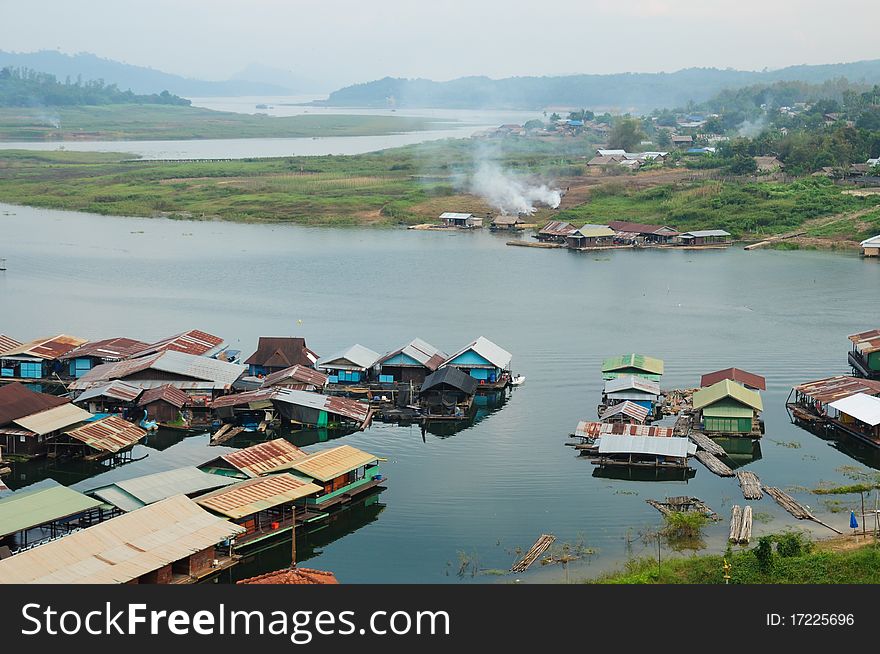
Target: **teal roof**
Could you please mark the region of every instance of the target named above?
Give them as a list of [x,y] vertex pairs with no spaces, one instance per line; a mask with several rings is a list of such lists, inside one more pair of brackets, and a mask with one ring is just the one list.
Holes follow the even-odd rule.
[[102,501],[85,495],[60,484],[46,488],[17,492],[0,500],[0,537],[79,514],[102,505]]

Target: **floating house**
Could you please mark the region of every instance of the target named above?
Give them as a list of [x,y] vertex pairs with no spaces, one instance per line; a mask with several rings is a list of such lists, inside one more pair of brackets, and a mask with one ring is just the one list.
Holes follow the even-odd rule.
[[133,511],[0,561],[0,583],[120,584],[149,583],[153,584],[194,583],[232,566],[237,560],[229,556],[227,543],[244,531],[242,527],[210,514],[183,495],[178,495]]
[[674,436],[674,429],[670,427],[663,427],[635,424],[588,421],[580,421],[572,437],[581,438],[581,443],[574,446],[582,454],[598,454],[598,443],[604,435],[640,436],[661,437],[666,438]]
[[355,345],[318,360],[315,367],[329,375],[329,384],[342,384],[365,383],[370,380],[373,367],[381,356],[372,350],[356,343]]
[[144,413],[142,417],[147,421],[153,421],[159,424],[180,423],[184,409],[192,404],[190,397],[183,391],[169,384],[145,390],[138,401],[137,405]]
[[649,414],[648,409],[633,402],[627,400],[615,405],[609,406],[599,417],[601,422],[631,424],[642,425],[647,421]]
[[698,230],[685,232],[676,237],[676,241],[682,245],[687,246],[710,246],[729,245],[731,242],[731,234],[724,230],[717,229],[713,230]]
[[194,501],[204,509],[228,519],[234,524],[244,528],[244,532],[236,537],[235,549],[242,549],[291,530],[294,520],[301,523],[309,521],[321,516],[297,507],[297,501],[310,496],[314,496],[322,491],[321,486],[289,473],[279,473],[238,482],[198,497]]
[[858,394],[865,394],[875,396],[880,396],[880,380],[871,380],[848,376],[835,376],[801,384],[794,387],[789,395],[787,407],[792,414],[794,421],[806,424],[824,424],[830,417],[829,405],[834,402]]
[[702,375],[700,384],[701,388],[711,386],[720,381],[727,379],[736,382],[749,389],[757,391],[760,390],[766,390],[766,382],[765,377],[736,368],[727,368]]
[[120,361],[128,358],[137,352],[144,349],[149,344],[133,339],[121,337],[95,341],[90,341],[68,352],[59,358],[67,366],[64,372],[65,376],[76,379],[82,376],[98,365]]
[[666,244],[671,242],[675,237],[679,235],[679,232],[668,226],[637,223],[625,221],[611,221],[608,226],[613,230],[618,233],[618,240],[649,243],[656,244]]
[[759,418],[763,406],[760,394],[728,379],[724,379],[693,394],[693,408],[698,414],[703,429],[707,434],[755,437],[760,437],[763,431]]
[[880,380],[880,329],[874,329],[861,333],[850,335],[849,339],[852,343],[852,348],[848,356],[849,363],[855,375],[869,379]]
[[603,361],[602,372],[605,381],[628,375],[639,377],[657,382],[661,379],[664,369],[664,362],[659,359],[635,353],[608,358]]
[[[26,550],[47,541],[65,536],[72,531],[100,522],[110,516],[104,509],[102,501],[85,495],[49,479],[31,488],[22,489],[0,499],[0,550],[7,548],[11,555]],[[4,577],[0,571],[0,581]]]
[[86,493],[113,506],[121,512],[130,512],[177,495],[184,495],[191,498],[215,489],[236,483],[234,479],[207,473],[191,466],[137,477],[94,488]]
[[58,435],[51,438],[51,444],[47,447],[53,456],[82,457],[92,460],[110,457],[130,448],[146,436],[146,431],[138,426],[118,416],[112,415],[97,420],[89,421],[78,427],[64,430]]
[[140,387],[118,380],[114,380],[90,388],[76,397],[74,403],[85,408],[92,413],[117,413],[122,414],[130,411],[136,406],[137,400],[144,391]]
[[829,406],[837,412],[837,418],[830,420],[835,426],[869,444],[875,447],[880,447],[880,397],[863,393],[858,393],[831,403]]
[[440,368],[451,367],[456,368],[469,375],[478,381],[479,385],[477,390],[498,390],[507,387],[510,382],[510,366],[512,355],[502,348],[484,337],[480,337],[449,357],[447,361]]
[[478,380],[455,367],[444,367],[429,375],[421,386],[419,394],[419,404],[426,419],[432,420],[443,419],[466,419],[470,417],[474,397],[478,384]]
[[255,422],[282,420],[295,424],[310,427],[332,427],[349,426],[362,430],[370,425],[373,415],[373,410],[368,404],[345,398],[283,388],[265,388],[222,397],[209,404],[215,416],[225,422],[237,423],[253,417],[255,413],[262,417]]
[[312,368],[299,365],[295,365],[288,368],[268,374],[261,382],[260,388],[281,387],[295,390],[314,391],[322,391],[329,382],[329,376]]
[[640,436],[605,434],[599,440],[597,452],[598,456],[592,463],[601,466],[618,466],[638,468],[689,468],[687,458],[696,452],[696,445],[686,438],[673,437]]
[[568,236],[577,231],[576,227],[568,222],[560,221],[550,221],[536,234],[536,238],[540,241],[547,242],[565,243]]
[[18,382],[0,387],[0,444],[5,455],[29,458],[47,453],[49,442],[65,430],[94,418],[92,414],[62,398],[32,391]]
[[440,215],[439,219],[442,224],[448,227],[453,227],[469,229],[482,227],[482,218],[470,213],[445,212]]
[[372,490],[379,488],[386,480],[379,466],[379,460],[377,456],[348,445],[340,445],[311,454],[304,458],[294,461],[291,467],[295,474],[310,479],[323,489],[316,495],[303,498],[305,507],[315,511],[326,511],[339,505],[348,503]]
[[509,230],[513,231],[521,228],[520,225],[522,225],[526,222],[518,215],[506,215],[502,214],[493,218],[491,225],[491,230]]
[[435,347],[420,339],[416,338],[401,348],[385,355],[377,361],[379,369],[379,383],[412,383],[418,385],[422,384],[427,376],[436,371],[447,359],[447,355]]
[[173,335],[137,350],[131,354],[128,358],[138,358],[168,351],[178,352],[196,356],[213,357],[219,354],[224,348],[224,339],[200,330],[193,329],[182,333]]
[[599,408],[599,413],[603,412],[607,407],[625,401],[630,401],[646,409],[649,415],[656,417],[661,407],[662,392],[659,382],[639,376],[630,374],[624,374],[605,381],[602,397],[602,404]]
[[20,347],[22,343],[11,337],[7,335],[0,333],[0,353]]
[[248,367],[248,374],[252,376],[264,376],[297,366],[310,368],[314,367],[318,360],[317,355],[307,347],[304,338],[296,337],[260,337],[257,350],[244,362]]
[[568,248],[578,250],[606,246],[611,245],[616,232],[608,226],[592,224],[585,224],[580,228],[568,235],[565,240]]
[[269,474],[290,470],[293,462],[306,457],[307,453],[283,438],[279,438],[257,444],[235,451],[220,456],[199,466],[201,470],[212,474],[241,479],[253,478]]
[[876,257],[880,256],[880,235],[878,235],[864,240],[860,243],[861,253],[863,257]]
[[55,336],[37,339],[0,352],[0,377],[12,379],[33,380],[45,379],[63,374],[65,370],[65,366],[61,359],[64,355],[87,342],[87,339],[71,336],[64,334],[60,334]]

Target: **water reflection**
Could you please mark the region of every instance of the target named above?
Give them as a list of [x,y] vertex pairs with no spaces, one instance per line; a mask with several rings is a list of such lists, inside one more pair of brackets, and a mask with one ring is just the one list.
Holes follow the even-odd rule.
[[510,391],[503,390],[492,393],[479,394],[474,397],[473,405],[474,409],[471,416],[463,420],[432,420],[425,423],[423,432],[429,433],[440,438],[446,438],[473,427],[493,414],[501,410],[510,399]]
[[880,470],[880,449],[870,446],[853,436],[831,426],[819,425],[809,425],[792,421],[799,427],[825,441],[835,449],[861,464],[876,470]]
[[743,467],[760,460],[762,456],[760,441],[747,438],[728,438],[721,437],[712,439],[724,449],[727,454],[723,462],[731,468],[735,469]]

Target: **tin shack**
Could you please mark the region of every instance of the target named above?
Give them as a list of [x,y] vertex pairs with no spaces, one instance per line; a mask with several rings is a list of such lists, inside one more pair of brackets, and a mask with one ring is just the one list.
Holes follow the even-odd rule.
[[510,368],[512,355],[485,337],[481,336],[452,355],[442,364],[441,368],[450,367],[456,368],[469,375],[478,381],[478,391],[486,391],[499,390],[507,387],[511,381]]
[[880,328],[851,335],[848,337],[852,344],[852,348],[848,355],[848,361],[855,375],[869,379],[880,380]]
[[424,382],[426,377],[437,370],[447,360],[447,355],[442,351],[421,339],[415,338],[404,346],[383,356],[377,361],[380,383],[402,383],[420,385]]
[[380,357],[378,353],[359,344],[355,344],[345,349],[318,360],[315,367],[328,375],[330,384],[356,384],[369,382],[372,377],[373,368]]

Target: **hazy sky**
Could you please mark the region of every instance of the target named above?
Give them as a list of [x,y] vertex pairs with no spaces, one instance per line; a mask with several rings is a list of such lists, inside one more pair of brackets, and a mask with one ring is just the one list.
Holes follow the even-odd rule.
[[694,66],[751,69],[776,68],[799,63],[831,63],[880,57],[880,1],[854,0],[838,4],[824,0],[559,0],[548,2],[513,0],[312,0],[306,3],[295,0],[0,0],[0,49],[16,51],[55,49],[70,53],[80,51],[194,77],[223,80],[250,63],[259,63],[338,83],[371,80],[385,75],[442,79],[478,74],[496,76],[672,70]]

